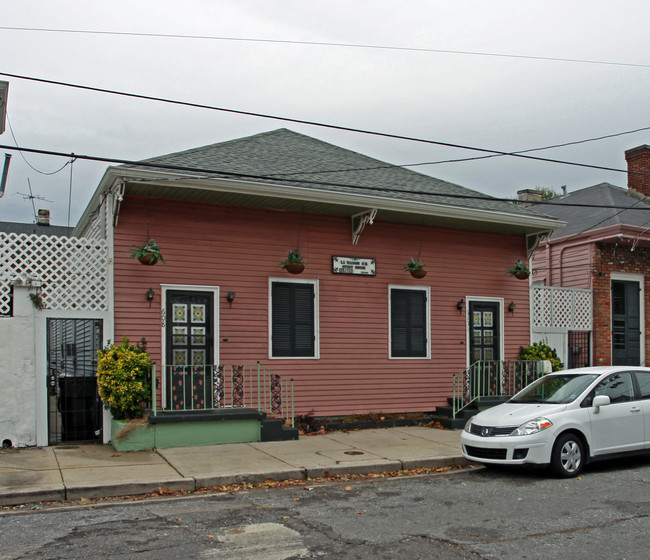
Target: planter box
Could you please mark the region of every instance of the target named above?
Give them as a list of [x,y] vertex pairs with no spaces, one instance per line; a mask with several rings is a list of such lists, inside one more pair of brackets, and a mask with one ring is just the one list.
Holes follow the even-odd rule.
[[128,421],[111,419],[111,438],[110,442],[117,451],[137,451],[154,449],[156,447],[155,442],[155,428],[143,419],[139,419]]
[[131,421],[123,421],[112,419],[111,428],[111,443],[117,451],[139,451],[157,448],[163,449],[173,447],[211,445],[228,443],[261,442],[261,424],[266,416],[264,413],[250,409],[224,409],[213,411],[197,412],[161,413],[157,415]]

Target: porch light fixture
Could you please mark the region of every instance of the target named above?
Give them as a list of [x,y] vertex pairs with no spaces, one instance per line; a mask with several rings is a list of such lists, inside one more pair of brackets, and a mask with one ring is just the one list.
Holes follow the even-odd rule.
[[232,303],[235,298],[236,294],[236,292],[234,291],[229,291],[227,294],[226,298],[232,309]]
[[511,301],[508,308],[511,313],[514,313],[514,311],[516,307],[516,303],[513,301]]
[[153,298],[154,300],[155,292],[153,288],[149,288],[149,289],[146,293],[146,298],[149,303],[150,308]]
[[459,311],[459,313],[461,313],[465,305],[465,300],[462,298],[458,301],[456,306]]

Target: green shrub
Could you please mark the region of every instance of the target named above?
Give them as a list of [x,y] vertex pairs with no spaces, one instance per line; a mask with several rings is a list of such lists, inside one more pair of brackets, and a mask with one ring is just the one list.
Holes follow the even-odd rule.
[[109,345],[103,349],[98,351],[98,366],[97,379],[99,395],[105,407],[111,411],[113,417],[118,420],[131,419],[141,417],[145,409],[144,404],[150,400],[151,390],[151,363],[149,355],[145,352],[145,343],[144,338],[141,346],[130,345],[128,338],[124,337],[121,346]]
[[535,342],[526,347],[520,347],[520,360],[550,360],[552,367],[552,371],[558,371],[562,369],[563,365],[559,359],[555,349],[551,348],[546,342]]

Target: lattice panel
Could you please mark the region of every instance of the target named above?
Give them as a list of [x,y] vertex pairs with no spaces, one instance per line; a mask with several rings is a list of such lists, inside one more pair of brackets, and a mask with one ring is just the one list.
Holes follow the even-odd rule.
[[10,281],[17,277],[29,278],[42,282],[41,294],[46,308],[56,310],[88,310],[103,311],[108,309],[107,272],[109,257],[107,244],[104,240],[20,234],[0,232],[0,313],[7,315],[10,311]]
[[533,288],[533,302],[532,306],[533,310],[533,325],[537,327],[546,326],[550,326],[552,322],[552,293],[550,290],[542,288]]
[[592,330],[593,322],[593,300],[591,290],[585,290],[583,291],[576,291],[575,296],[575,313],[573,329],[588,330]]
[[533,326],[543,328],[558,328],[574,330],[592,330],[592,295],[591,290],[549,287],[534,287],[532,295]]

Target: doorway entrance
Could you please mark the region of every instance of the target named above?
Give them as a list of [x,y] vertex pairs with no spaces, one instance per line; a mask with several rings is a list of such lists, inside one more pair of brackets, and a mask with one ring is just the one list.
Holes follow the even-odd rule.
[[97,319],[47,319],[48,415],[48,444],[75,441],[89,441],[101,440],[102,432],[102,408],[97,389],[97,351],[101,348],[103,322]]
[[469,301],[469,365],[476,364],[471,371],[470,388],[471,394],[482,395],[496,394],[501,384],[501,314],[501,303],[496,301]]
[[214,370],[214,292],[183,290],[167,290],[166,295],[166,315],[169,319],[166,323],[166,365],[165,372],[166,398],[173,410],[185,410],[211,408]]
[[613,280],[611,284],[612,316],[612,365],[626,365],[639,366],[641,359],[640,287],[639,282],[624,280]]

